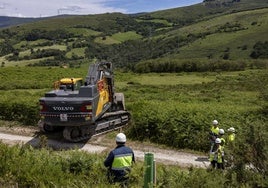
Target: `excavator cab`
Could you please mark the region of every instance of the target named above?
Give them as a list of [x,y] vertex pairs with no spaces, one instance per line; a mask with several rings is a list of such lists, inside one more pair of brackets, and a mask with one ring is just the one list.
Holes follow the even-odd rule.
[[64,91],[69,90],[69,91],[80,90],[78,89],[82,86],[83,82],[83,79],[81,78],[63,78],[58,81],[54,82],[54,89],[57,90],[66,90]]

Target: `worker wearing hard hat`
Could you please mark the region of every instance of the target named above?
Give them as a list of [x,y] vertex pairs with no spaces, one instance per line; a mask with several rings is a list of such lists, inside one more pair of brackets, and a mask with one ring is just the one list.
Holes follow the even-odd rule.
[[215,169],[215,168],[220,169],[224,169],[223,162],[222,153],[223,155],[223,150],[221,145],[219,144],[221,144],[221,140],[220,138],[216,138],[215,141],[215,143],[211,151],[210,152],[210,157],[209,159],[211,163],[212,168]]
[[234,160],[233,153],[234,147],[235,141],[234,143],[236,135],[235,134],[235,128],[233,127],[229,127],[231,128],[227,129],[228,134],[227,141],[227,150],[228,148],[227,153],[228,151],[227,158],[228,156],[227,162],[227,166],[229,166],[233,165]]
[[212,122],[211,133],[218,136],[219,133],[219,129],[218,124],[219,124],[217,120],[213,120]]
[[116,137],[116,142],[117,146],[115,149],[110,152],[108,156],[104,162],[105,167],[109,167],[108,177],[110,181],[110,182],[114,183],[119,181],[121,185],[127,185],[128,181],[128,175],[131,169],[132,163],[133,162],[135,162],[135,159],[133,150],[125,145],[126,141],[126,135],[123,133],[118,133]]
[[230,127],[228,130],[229,135],[228,138],[228,142],[233,142],[235,139],[235,128],[234,127]]
[[219,133],[218,121],[217,120],[213,120],[212,122],[212,126],[209,133],[210,140],[211,146],[211,150],[215,142],[215,139],[218,137]]

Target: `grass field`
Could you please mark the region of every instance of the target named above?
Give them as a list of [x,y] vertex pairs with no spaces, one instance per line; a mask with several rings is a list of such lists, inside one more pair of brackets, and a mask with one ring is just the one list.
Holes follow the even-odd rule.
[[108,45],[111,44],[118,44],[122,42],[124,42],[128,40],[133,40],[140,39],[141,37],[141,36],[132,31],[131,32],[117,33],[113,34],[112,36],[98,37],[95,39],[95,42]]
[[3,62],[4,62],[4,66],[7,67],[19,66],[22,67],[26,66],[30,64],[34,64],[44,60],[50,59],[54,59],[54,57],[50,57],[35,59],[29,60],[13,61],[6,61],[5,57],[3,56],[4,57],[0,57],[0,61]]
[[117,81],[119,82],[116,83],[120,86],[122,85],[135,84],[139,85],[164,86],[187,85],[190,84],[190,85],[206,83],[210,82],[215,81],[215,75],[211,74],[212,75],[206,74],[197,74],[177,73],[163,73],[159,74],[155,73],[150,73],[152,74],[142,74],[140,75],[136,74],[132,74],[128,75],[128,80],[124,82]]
[[113,35],[112,34],[112,38],[121,42],[127,41],[128,40],[132,40],[141,39],[142,37],[142,36],[135,33],[136,32],[130,31],[132,32],[117,33]]
[[[131,115],[131,121],[124,131],[131,140],[135,141],[150,142],[175,149],[184,149],[205,152],[209,149],[208,134],[213,118],[220,122],[220,127],[226,130],[231,126],[235,127],[237,134],[236,140],[237,148],[235,155],[235,169],[230,168],[223,173],[217,174],[216,180],[227,182],[240,188],[241,183],[239,178],[235,178],[237,173],[244,172],[238,176],[243,178],[243,186],[255,187],[256,179],[261,180],[258,185],[265,185],[261,172],[256,173],[244,168],[237,168],[241,162],[248,162],[261,166],[255,158],[262,157],[262,160],[267,160],[265,152],[267,133],[267,118],[265,114],[265,103],[267,107],[267,90],[268,78],[267,69],[259,70],[250,70],[230,72],[182,73],[163,73],[137,74],[115,70],[115,92],[124,92],[126,106]],[[103,166],[104,154],[89,156],[79,152],[72,153],[58,152],[43,149],[39,150],[24,147],[20,149],[14,147],[10,149],[0,144],[1,156],[7,156],[4,161],[0,159],[1,172],[12,174],[12,181],[7,181],[7,176],[0,174],[0,185],[10,185],[14,182],[20,182],[20,185],[38,185],[43,186],[52,185],[71,186],[76,185],[81,187],[99,185],[108,185],[105,175],[105,170]],[[39,119],[38,112],[38,99],[53,88],[53,82],[62,77],[85,77],[87,72],[88,64],[82,64],[80,68],[10,67],[0,68],[0,107],[1,119],[11,121],[10,126],[16,121],[25,126],[30,125],[36,125]],[[203,185],[208,187],[215,183],[215,171],[200,170],[193,168],[181,170],[172,166],[157,166],[157,173],[158,183],[167,187],[176,187],[177,182],[181,185],[183,180],[183,187],[191,186],[196,187]],[[131,185],[139,188],[142,184],[143,164],[137,162],[131,175]],[[23,161],[19,172],[16,165],[18,160]],[[201,176],[205,176],[206,182],[199,181]],[[254,147],[260,145],[261,142],[264,148]],[[258,151],[265,155],[258,156]],[[29,164],[33,164],[35,162],[29,171]],[[182,176],[179,180],[175,174]],[[165,182],[167,177],[172,181]],[[57,179],[51,174],[57,174]],[[190,177],[196,181],[189,181]],[[44,158],[46,163],[42,162]],[[225,182],[223,187],[227,186]]]
[[70,58],[74,55],[81,57],[85,57],[85,49],[87,48],[75,48],[70,51],[66,53],[66,57],[69,58]]
[[[229,57],[231,59],[241,59],[241,57],[248,59],[253,47],[257,41],[268,41],[268,35],[266,35],[268,29],[268,24],[267,20],[268,16],[268,9],[261,9],[259,10],[242,12],[219,17],[188,26],[182,28],[178,30],[171,32],[171,36],[174,35],[181,35],[181,37],[185,37],[189,34],[196,34],[208,32],[211,32],[212,34],[202,37],[188,45],[182,47],[177,50],[181,52],[173,57],[180,58],[202,58],[210,56],[210,58],[221,59],[227,48],[228,49]],[[219,30],[223,25],[227,26],[230,25],[240,25],[238,29],[228,32],[224,32]],[[242,50],[243,45],[246,48]]]
[[121,42],[109,36],[105,36],[107,37],[99,37],[95,38],[94,42],[102,44],[110,45],[111,44],[118,44]]
[[95,31],[90,29],[82,28],[69,28],[68,31],[76,35],[77,37],[77,35],[81,35],[87,37],[92,36],[96,36],[101,34],[101,32]]
[[48,42],[49,42],[49,40],[43,39],[38,39],[40,40],[32,41],[28,41],[24,40],[18,43],[13,46],[16,50],[17,49],[23,48],[23,45],[25,48],[25,46],[29,47],[33,47],[34,48],[36,46],[38,46],[43,43]]

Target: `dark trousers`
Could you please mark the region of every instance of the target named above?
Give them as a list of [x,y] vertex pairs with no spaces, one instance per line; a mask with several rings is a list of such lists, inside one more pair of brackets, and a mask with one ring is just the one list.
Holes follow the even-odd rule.
[[215,168],[218,169],[224,169],[224,167],[223,163],[218,163],[217,161],[213,160],[212,162],[211,160],[211,165],[214,170]]
[[129,179],[129,177],[127,176],[117,176],[110,170],[108,170],[107,175],[109,182],[109,183],[113,184],[115,183],[119,183],[120,185],[120,187],[124,188],[128,187]]

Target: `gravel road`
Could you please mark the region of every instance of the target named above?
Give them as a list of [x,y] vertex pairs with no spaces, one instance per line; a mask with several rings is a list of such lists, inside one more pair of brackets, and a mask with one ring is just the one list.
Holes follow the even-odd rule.
[[[181,166],[182,167],[190,167],[190,166],[202,168],[207,168],[209,165],[209,161],[207,160],[207,156],[178,151],[175,150],[161,149],[154,146],[148,146],[142,143],[136,144],[138,143],[130,144],[134,151],[135,155],[137,159],[143,161],[145,153],[153,153],[156,163],[161,163]],[[71,143],[57,140],[53,139],[47,139],[47,145],[55,149],[78,149],[92,153],[96,153],[107,152],[113,149],[114,145],[109,145],[105,146],[98,144],[101,137],[92,141],[92,143]],[[7,133],[0,130],[0,139],[3,143],[11,145],[20,144],[29,144],[33,146],[38,146],[40,142],[40,137],[36,136],[23,135]]]

